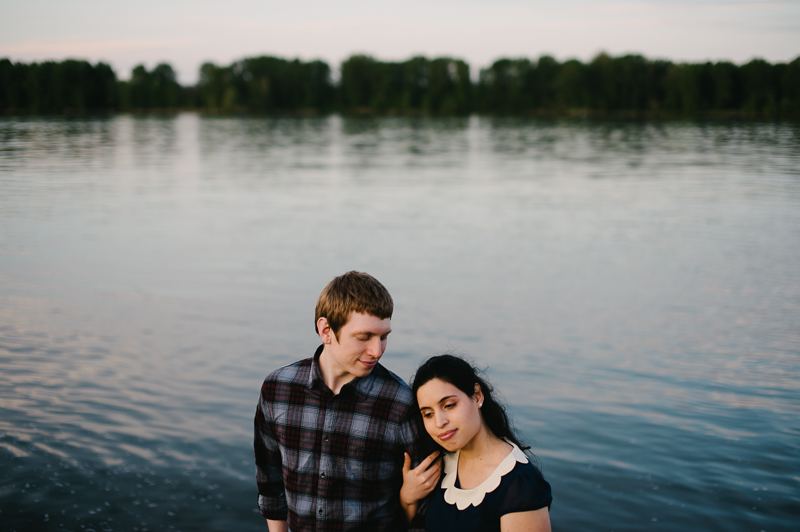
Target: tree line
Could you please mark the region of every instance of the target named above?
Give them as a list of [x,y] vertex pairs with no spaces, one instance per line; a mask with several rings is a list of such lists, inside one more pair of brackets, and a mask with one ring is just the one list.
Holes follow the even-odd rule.
[[352,55],[341,64],[337,81],[328,63],[317,60],[307,62],[267,56],[246,58],[225,66],[203,63],[196,86],[181,86],[171,65],[162,62],[151,70],[142,65],[134,67],[128,80],[120,80],[108,64],[73,60],[24,64],[0,58],[0,114],[108,113],[113,112],[172,112],[186,108],[213,114],[316,114],[338,112],[347,114],[462,115],[473,113],[507,115],[559,114],[709,115],[775,116],[800,117],[800,56],[789,63],[772,64],[758,58],[742,65],[726,62],[690,64],[647,59],[639,55],[612,57],[602,53],[586,64],[575,59],[560,62],[549,56],[532,59],[500,59],[480,71],[476,82],[470,76],[470,66],[460,59],[415,57],[401,62],[385,62],[366,55]]

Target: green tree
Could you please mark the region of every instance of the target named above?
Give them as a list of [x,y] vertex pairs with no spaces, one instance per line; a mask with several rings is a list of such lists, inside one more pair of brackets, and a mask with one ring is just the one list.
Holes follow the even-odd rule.
[[467,114],[471,109],[471,81],[469,77],[469,67],[464,61],[447,58],[437,58],[426,63],[426,89],[422,104],[422,110],[426,113],[454,115],[455,114]]
[[236,96],[233,84],[233,73],[231,67],[220,67],[210,62],[206,62],[201,66],[198,85],[198,89],[203,105],[208,112],[232,112],[234,109]]
[[588,98],[586,78],[587,74],[587,68],[579,61],[573,59],[561,64],[553,82],[553,88],[555,96],[556,107],[560,110],[577,109],[584,109],[588,107],[589,98]]
[[378,91],[378,64],[374,58],[364,55],[354,55],[345,60],[341,66],[340,91],[342,109],[363,110],[370,109],[373,99]]
[[743,98],[742,110],[755,113],[773,113],[777,112],[776,84],[773,78],[773,66],[762,59],[754,59],[740,68],[742,80]]
[[780,108],[782,113],[788,114],[796,116],[800,116],[800,56],[789,63],[788,63],[782,73],[780,81],[781,85],[781,93]]
[[713,82],[713,94],[711,107],[716,110],[734,110],[740,107],[742,99],[741,94],[742,87],[738,67],[730,62],[717,62],[711,69],[711,75]]
[[116,77],[113,71],[107,64],[99,63],[94,66],[85,61],[71,60],[60,62],[50,61],[30,64],[14,63],[4,58],[0,63],[0,111],[18,113],[49,114],[96,112],[111,111],[117,107],[116,90]]
[[184,89],[178,82],[175,71],[169,64],[160,63],[151,72],[142,64],[133,67],[130,80],[122,86],[120,98],[124,101],[126,109],[138,111],[167,110],[175,110],[185,104]]
[[496,61],[487,69],[482,70],[479,75],[478,100],[478,109],[483,112],[502,114],[517,114],[526,112],[540,106],[541,92],[545,89],[539,84],[538,73],[528,59],[501,59]]

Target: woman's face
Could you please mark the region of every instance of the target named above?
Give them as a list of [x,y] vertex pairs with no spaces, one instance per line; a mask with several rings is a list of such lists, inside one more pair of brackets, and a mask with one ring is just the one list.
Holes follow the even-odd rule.
[[476,385],[476,393],[472,396],[468,396],[454,385],[438,379],[432,379],[420,387],[417,392],[417,399],[423,419],[425,428],[432,438],[449,452],[458,450],[468,445],[481,430],[484,425],[479,406],[483,403],[483,396],[480,387]]

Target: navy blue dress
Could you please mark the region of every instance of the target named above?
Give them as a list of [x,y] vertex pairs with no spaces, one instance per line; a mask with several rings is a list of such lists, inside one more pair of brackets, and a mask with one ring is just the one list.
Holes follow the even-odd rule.
[[[550,485],[530,462],[521,463],[526,458],[518,458],[510,471],[502,475],[499,486],[488,492],[482,488],[485,483],[474,490],[461,490],[457,478],[457,454],[454,460],[452,456],[446,457],[445,474],[429,500],[426,513],[425,524],[427,532],[500,532],[500,516],[510,513],[536,510],[550,506],[552,498]],[[516,447],[512,452],[517,458],[525,455]],[[448,469],[447,457],[450,461],[451,476],[448,483]],[[508,469],[511,464],[501,464],[498,468]],[[447,497],[451,502],[445,499],[448,488],[451,493]],[[459,510],[459,505],[463,507],[471,500],[465,508]]]

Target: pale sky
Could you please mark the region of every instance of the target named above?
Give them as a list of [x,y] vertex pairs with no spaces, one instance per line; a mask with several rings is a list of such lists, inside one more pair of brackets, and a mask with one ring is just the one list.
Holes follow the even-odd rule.
[[551,1],[529,0],[407,0],[393,4],[361,0],[320,1],[226,0],[0,0],[0,56],[25,62],[77,58],[110,63],[120,78],[127,79],[133,66],[142,62],[150,69],[159,62],[169,62],[177,70],[181,83],[195,83],[200,64],[208,60],[224,66],[238,59],[260,55],[274,55],[287,58],[324,59],[336,70],[343,59],[354,53],[368,53],[382,60],[403,60],[419,54],[429,57],[450,56],[468,61],[473,75],[500,57],[527,57],[533,59],[547,53],[562,61],[573,57],[586,62],[602,50],[612,55],[638,53],[648,57],[691,62],[729,60],[740,64],[757,56],[773,62],[788,61],[800,55],[800,0],[782,1],[634,0],[607,1],[569,0]]

